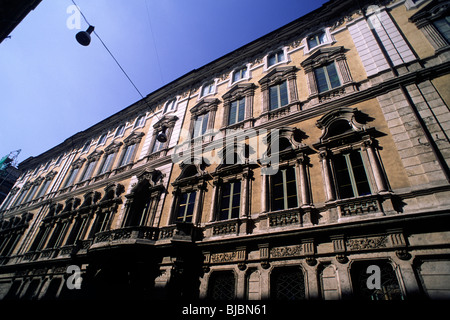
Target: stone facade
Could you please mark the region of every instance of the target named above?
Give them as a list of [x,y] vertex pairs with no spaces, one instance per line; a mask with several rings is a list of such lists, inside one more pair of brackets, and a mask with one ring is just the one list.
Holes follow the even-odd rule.
[[[258,300],[263,299],[450,299],[450,202],[449,83],[448,1],[360,1],[361,7],[348,0],[332,0],[317,10],[221,58],[178,79],[118,113],[20,165],[23,173],[1,208],[0,243],[0,299],[126,298],[167,299],[181,298]],[[382,280],[379,288],[367,285],[371,269]],[[79,287],[67,267],[74,265],[82,282]],[[168,142],[159,142],[156,136],[164,131]]]

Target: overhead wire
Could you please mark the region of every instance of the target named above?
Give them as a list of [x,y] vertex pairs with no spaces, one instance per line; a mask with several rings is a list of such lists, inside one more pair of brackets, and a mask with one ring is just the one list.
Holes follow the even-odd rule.
[[[147,105],[150,109],[150,110],[154,109],[148,103],[143,95],[140,91],[127,73],[116,58],[108,47],[95,30],[93,32],[110,55],[123,73],[138,93],[142,99]],[[91,25],[86,17],[74,0],[71,0],[72,2],[77,8],[83,18],[88,25],[91,26]],[[159,115],[155,113],[154,113],[157,118],[160,119]]]

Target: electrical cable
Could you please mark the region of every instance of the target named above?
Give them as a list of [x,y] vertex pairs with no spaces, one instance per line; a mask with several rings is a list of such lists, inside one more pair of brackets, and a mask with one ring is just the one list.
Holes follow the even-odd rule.
[[[132,85],[138,93],[142,99],[147,105],[150,109],[150,111],[153,109],[148,103],[143,95],[137,87],[124,69],[115,57],[111,51],[106,45],[104,42],[95,30],[93,32],[100,41],[104,47],[116,63],[121,70]],[[75,2],[74,0],[71,0],[72,2],[77,8],[87,24],[91,27],[91,25],[79,7]],[[157,118],[161,119],[158,114],[154,113]]]

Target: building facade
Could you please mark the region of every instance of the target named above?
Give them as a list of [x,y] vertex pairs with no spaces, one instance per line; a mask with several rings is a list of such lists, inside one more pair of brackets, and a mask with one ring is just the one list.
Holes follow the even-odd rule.
[[[423,0],[364,1],[332,0],[318,9],[174,81],[114,115],[19,166],[23,173],[1,207],[0,244],[0,299],[128,298],[151,299],[193,298],[218,300],[235,299],[259,300],[264,299],[450,299],[450,183],[449,104],[450,38],[449,1]],[[156,139],[164,131],[167,142]]]

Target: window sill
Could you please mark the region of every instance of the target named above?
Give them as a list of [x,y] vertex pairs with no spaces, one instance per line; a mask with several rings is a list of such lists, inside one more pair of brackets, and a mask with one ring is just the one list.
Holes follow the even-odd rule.
[[321,103],[325,103],[339,98],[351,93],[357,91],[356,86],[353,82],[350,82],[329,90],[319,93],[313,94],[315,95],[310,95],[309,99],[311,100],[312,104],[313,105]]
[[282,118],[289,115],[294,112],[302,110],[301,109],[301,105],[299,101],[293,101],[285,106],[263,112],[260,117],[264,122],[275,120],[279,118]]

